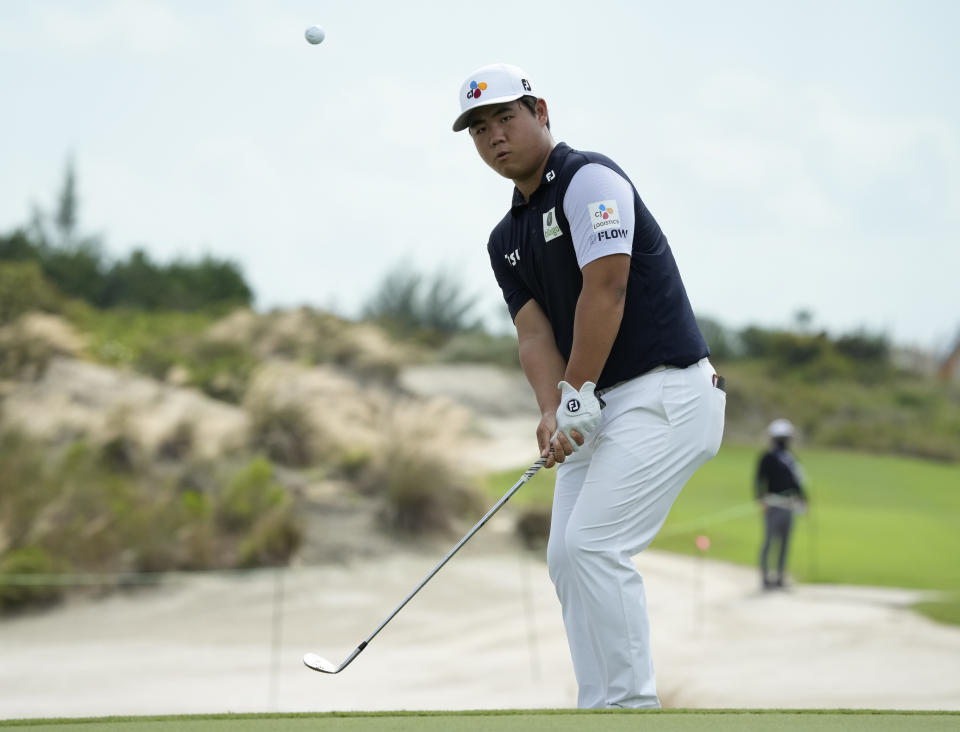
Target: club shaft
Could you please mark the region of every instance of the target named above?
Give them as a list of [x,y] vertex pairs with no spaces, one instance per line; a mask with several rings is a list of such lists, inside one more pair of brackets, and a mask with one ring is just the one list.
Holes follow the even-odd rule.
[[544,466],[547,458],[538,458],[523,475],[488,511],[473,527],[442,559],[426,576],[383,621],[354,651],[340,667],[340,671],[349,664],[403,608],[472,537],[510,498]]

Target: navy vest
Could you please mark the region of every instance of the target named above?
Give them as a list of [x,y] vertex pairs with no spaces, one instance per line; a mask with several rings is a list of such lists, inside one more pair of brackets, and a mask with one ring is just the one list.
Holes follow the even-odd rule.
[[[512,318],[531,297],[536,301],[549,319],[559,352],[569,361],[572,346],[575,309],[582,287],[582,277],[570,235],[570,226],[563,212],[563,197],[573,176],[584,164],[599,163],[630,180],[612,160],[597,153],[577,151],[560,142],[550,154],[541,183],[527,203],[515,188],[511,210],[492,231],[487,249]],[[687,366],[710,354],[698,327],[667,239],[632,185],[635,217],[630,270],[622,323],[597,385],[601,389],[634,377],[660,365]],[[561,232],[559,236],[550,228],[550,242],[545,241],[548,215],[552,208]]]

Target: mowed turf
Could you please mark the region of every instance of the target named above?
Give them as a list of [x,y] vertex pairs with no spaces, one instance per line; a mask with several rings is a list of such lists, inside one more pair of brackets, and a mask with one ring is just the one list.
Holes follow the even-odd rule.
[[319,714],[315,715],[244,715],[112,718],[75,720],[32,720],[20,722],[0,722],[0,728],[7,730],[28,730],[32,732],[117,732],[122,729],[143,732],[264,732],[304,732],[316,730],[324,732],[588,732],[615,732],[640,729],[656,732],[732,732],[814,730],[845,732],[911,730],[922,732],[957,730],[960,725],[960,713],[941,712],[801,711],[692,711],[678,710],[647,712],[627,710],[608,711],[534,711],[438,713]]
[[[808,479],[811,508],[809,515],[798,517],[790,551],[789,573],[798,581],[949,590],[960,587],[960,466],[907,458],[802,448],[795,451]],[[724,444],[718,456],[701,468],[682,491],[652,548],[690,554],[698,553],[694,540],[702,533],[711,541],[705,556],[755,566],[762,534],[760,513],[751,505],[753,477],[760,448]],[[544,470],[514,496],[515,505],[550,505],[555,472]],[[502,495],[516,480],[522,469],[493,475],[488,483],[491,495]]]

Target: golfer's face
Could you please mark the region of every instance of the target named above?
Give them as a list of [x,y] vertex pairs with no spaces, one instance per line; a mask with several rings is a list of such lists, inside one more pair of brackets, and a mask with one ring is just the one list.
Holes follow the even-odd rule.
[[524,178],[539,165],[541,156],[539,149],[542,145],[542,126],[539,120],[518,101],[476,109],[470,117],[469,132],[482,159],[500,175],[514,180]]

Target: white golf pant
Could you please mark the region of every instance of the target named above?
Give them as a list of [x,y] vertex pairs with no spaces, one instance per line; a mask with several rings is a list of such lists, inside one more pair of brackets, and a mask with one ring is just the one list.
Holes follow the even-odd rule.
[[696,470],[718,452],[723,432],[725,393],[712,385],[714,369],[706,358],[686,369],[663,368],[630,380],[602,394],[606,403],[598,429],[580,449],[558,466],[547,555],[549,570],[559,598],[579,691],[578,707],[659,707],[649,640],[650,635],[643,580],[630,559],[652,543],[679,491]]

